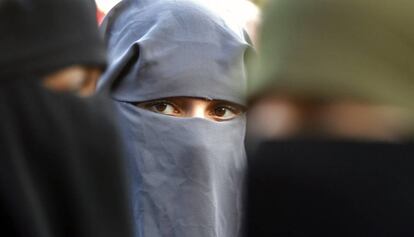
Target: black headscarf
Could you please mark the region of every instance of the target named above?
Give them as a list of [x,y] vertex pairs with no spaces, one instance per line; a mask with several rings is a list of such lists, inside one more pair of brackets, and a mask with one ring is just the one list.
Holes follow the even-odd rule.
[[41,86],[41,76],[75,64],[103,66],[105,61],[103,46],[96,28],[95,9],[92,1],[80,0],[0,0],[0,7],[0,213],[2,220],[0,231],[1,236],[40,236],[44,237],[59,236],[130,236],[131,231],[121,159],[115,132],[106,107],[102,105],[102,98],[95,97],[87,99],[82,99],[74,95],[49,91]]
[[104,66],[106,62],[106,55],[105,48],[101,41],[99,32],[97,28],[96,15],[96,7],[94,1],[90,0],[61,0],[57,1],[47,0],[0,0],[0,80],[9,78],[24,77],[28,75],[35,75],[40,76],[70,65],[83,65]]

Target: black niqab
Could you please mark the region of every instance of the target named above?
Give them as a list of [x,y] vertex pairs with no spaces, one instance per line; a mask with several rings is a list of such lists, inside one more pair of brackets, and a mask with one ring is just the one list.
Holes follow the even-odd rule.
[[0,231],[11,236],[118,236],[129,236],[129,219],[121,160],[112,124],[97,97],[85,102],[73,95],[50,92],[43,88],[35,81],[22,79],[0,83],[0,201],[1,215],[7,219]]
[[336,141],[276,141],[263,143],[251,158],[248,188],[248,236],[301,236],[342,236],[346,237],[369,236],[414,236],[412,225],[414,218],[414,171],[414,147],[413,143],[396,144],[373,142]]
[[131,230],[121,158],[114,129],[101,98],[82,99],[74,95],[58,93],[47,90],[41,84],[41,78],[48,74],[73,65],[104,66],[106,60],[104,46],[100,38],[96,23],[94,1],[87,0],[0,0],[0,213],[3,221],[0,226],[0,236],[50,237],[61,236],[79,237],[94,236],[107,237],[130,236]]

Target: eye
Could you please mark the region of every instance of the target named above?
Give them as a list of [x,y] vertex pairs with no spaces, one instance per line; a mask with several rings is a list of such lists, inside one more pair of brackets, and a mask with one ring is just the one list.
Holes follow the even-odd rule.
[[214,120],[220,121],[224,121],[233,119],[239,115],[242,111],[242,109],[235,106],[225,105],[216,105],[218,106],[214,106],[212,110],[209,114],[213,117]]
[[159,113],[165,114],[167,115],[171,115],[178,114],[179,112],[174,106],[174,105],[164,102],[159,102],[154,104],[150,107],[152,111]]
[[146,103],[140,105],[138,105],[154,112],[166,115],[173,116],[179,116],[180,114],[180,110],[173,104],[169,102],[165,101],[156,101],[152,102]]

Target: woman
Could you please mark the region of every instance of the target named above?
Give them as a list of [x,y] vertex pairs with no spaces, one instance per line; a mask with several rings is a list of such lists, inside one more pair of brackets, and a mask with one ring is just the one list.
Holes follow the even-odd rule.
[[192,1],[131,1],[122,2],[111,11],[103,25],[108,44],[111,64],[100,85],[100,90],[109,90],[119,112],[132,174],[132,199],[138,236],[154,237],[159,236],[220,236],[224,237],[241,236],[242,201],[242,183],[246,164],[244,146],[245,120],[243,112],[245,82],[244,63],[244,53],[248,46],[241,28],[236,27],[202,4]]
[[118,141],[113,122],[108,116],[106,106],[100,97],[79,98],[94,92],[94,85],[106,63],[105,46],[99,34],[95,16],[96,7],[93,0],[52,0],[24,1],[6,0],[0,2],[0,166],[0,236],[27,237],[87,236],[114,237],[122,236],[127,237],[133,235],[127,201],[127,191]]
[[412,221],[414,217],[413,166],[414,148],[413,144],[414,126],[414,35],[413,20],[414,2],[410,0],[397,0],[393,1],[327,0],[280,0],[268,2],[263,23],[259,56],[253,67],[250,97],[252,101],[250,113],[256,113],[255,118],[249,117],[249,123],[256,125],[256,139],[260,144],[250,158],[248,193],[249,197],[248,236],[414,236]]

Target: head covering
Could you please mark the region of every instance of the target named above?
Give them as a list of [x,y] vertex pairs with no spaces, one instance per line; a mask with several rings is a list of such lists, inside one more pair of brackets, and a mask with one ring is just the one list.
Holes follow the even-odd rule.
[[5,79],[11,76],[14,78],[29,75],[43,76],[59,69],[73,65],[87,65],[103,67],[106,62],[106,51],[97,28],[96,15],[96,7],[93,0],[61,0],[57,1],[43,0],[1,0],[0,5],[0,79]]
[[241,235],[242,201],[242,184],[245,168],[245,152],[244,148],[245,118],[241,116],[233,120],[224,122],[215,122],[198,118],[178,118],[154,113],[137,107],[130,102],[144,101],[168,97],[183,96],[225,100],[236,103],[244,103],[243,92],[245,88],[244,53],[248,45],[245,40],[242,29],[233,25],[199,2],[180,0],[154,1],[123,1],[111,11],[103,24],[108,45],[111,64],[100,85],[101,90],[108,89],[118,109],[132,175],[132,199],[138,236],[154,237],[161,236],[176,236],[185,237],[204,236],[233,237]]
[[[102,81],[101,87],[113,86],[112,97],[118,100],[131,102],[151,100],[158,98],[178,96],[190,96],[211,99],[220,99],[243,104],[246,81],[244,73],[244,54],[247,43],[244,38],[244,31],[230,20],[226,21],[215,13],[213,9],[209,9],[200,2],[181,0],[177,1],[163,0],[148,1],[130,0],[117,5],[108,15],[103,25],[109,50],[109,57],[111,64]],[[117,83],[118,79],[122,79],[122,83]]]
[[311,1],[303,0],[277,0],[269,3],[266,10],[260,45],[260,55],[253,69],[250,94],[255,97],[265,90],[272,89],[290,93],[331,98],[356,98],[382,104],[390,104],[414,110],[414,29],[413,25],[414,19],[414,2],[409,0],[388,1],[384,0],[376,1],[342,0],[333,1],[327,0],[315,0]]

